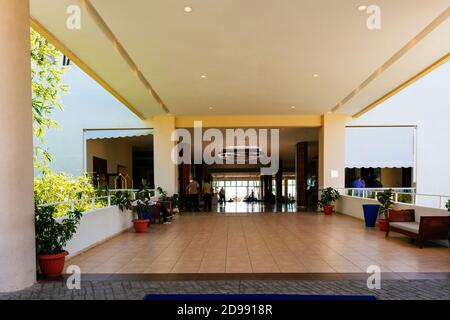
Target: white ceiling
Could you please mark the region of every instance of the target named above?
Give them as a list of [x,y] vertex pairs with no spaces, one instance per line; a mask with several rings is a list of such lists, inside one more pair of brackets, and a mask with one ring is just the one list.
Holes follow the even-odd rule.
[[[381,9],[382,30],[371,31],[366,28],[367,13],[358,11],[357,7],[366,2],[353,0],[186,0],[90,0],[92,4],[172,113],[178,115],[309,114],[325,113],[333,108],[437,17],[450,7],[450,0],[376,0]],[[161,108],[136,77],[86,11],[82,11],[82,30],[71,31],[65,28],[66,9],[69,4],[79,4],[79,0],[31,0],[31,15],[97,73],[146,117],[161,113]],[[450,19],[446,20],[337,111],[352,115],[365,107],[440,58],[450,51]],[[183,9],[187,4],[194,10],[186,14]],[[320,74],[318,78],[312,77],[314,73]],[[200,78],[206,73],[207,79]]]

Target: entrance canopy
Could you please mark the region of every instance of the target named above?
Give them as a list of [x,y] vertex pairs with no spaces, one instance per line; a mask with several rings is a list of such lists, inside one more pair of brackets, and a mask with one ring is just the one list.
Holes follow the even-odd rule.
[[153,134],[153,129],[124,129],[122,130],[89,130],[85,131],[85,140],[101,139],[122,138],[130,137],[145,136]]
[[346,127],[346,144],[345,148],[346,162],[346,167],[351,168],[388,168],[415,167],[415,135],[416,127]]

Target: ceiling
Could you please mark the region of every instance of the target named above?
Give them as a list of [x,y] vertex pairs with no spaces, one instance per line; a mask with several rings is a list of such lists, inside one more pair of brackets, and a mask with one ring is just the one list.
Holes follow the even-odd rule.
[[[104,22],[170,112],[176,115],[322,114],[331,111],[353,115],[450,52],[450,16],[449,0],[377,0],[377,4],[381,9],[381,30],[369,30],[366,26],[367,13],[357,9],[365,1],[347,0],[245,0],[126,0],[31,0],[31,17],[91,69],[144,118],[164,113],[161,105],[133,72],[129,64],[99,26],[99,19]],[[69,4],[83,4],[81,30],[67,30],[66,25],[66,10]],[[98,13],[97,17],[87,10],[90,6]],[[185,5],[193,9],[189,14],[184,11]],[[350,95],[342,106],[338,104]],[[416,37],[422,31],[423,37]]]

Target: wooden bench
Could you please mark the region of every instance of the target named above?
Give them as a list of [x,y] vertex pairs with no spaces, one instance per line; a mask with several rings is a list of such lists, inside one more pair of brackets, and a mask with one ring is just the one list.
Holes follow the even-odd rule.
[[450,244],[450,216],[421,216],[419,222],[415,222],[415,212],[413,209],[401,210],[397,210],[389,209],[388,216],[388,228],[386,232],[386,237],[388,236],[390,231],[401,233],[417,240],[420,248],[423,248],[423,242],[427,240],[448,240]]

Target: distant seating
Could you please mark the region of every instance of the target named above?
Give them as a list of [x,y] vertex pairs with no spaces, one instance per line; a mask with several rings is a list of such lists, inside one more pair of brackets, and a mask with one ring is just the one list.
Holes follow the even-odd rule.
[[389,236],[389,232],[392,231],[406,235],[417,240],[420,248],[423,248],[423,242],[427,240],[444,240],[448,239],[450,244],[450,237],[449,233],[450,229],[450,216],[420,216],[420,222],[415,222],[415,212],[413,209],[403,210],[396,210],[390,209],[388,216],[389,223],[386,233],[386,237]]

